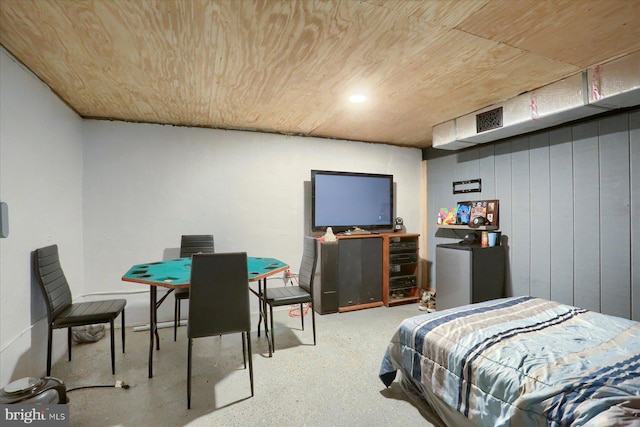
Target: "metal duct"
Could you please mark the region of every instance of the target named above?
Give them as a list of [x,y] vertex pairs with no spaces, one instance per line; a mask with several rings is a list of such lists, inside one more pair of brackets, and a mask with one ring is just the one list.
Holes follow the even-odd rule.
[[633,54],[582,72],[535,90],[438,125],[433,128],[433,148],[455,150],[518,135],[554,126],[616,108],[640,105],[640,51]]
[[596,105],[612,109],[636,106],[640,104],[640,52],[636,53],[588,70],[589,98],[590,105]]
[[[457,140],[455,130],[455,120],[452,120],[433,127],[433,142],[432,146],[435,148],[441,148],[451,150],[456,150],[473,146],[475,144]],[[438,146],[436,145],[442,141],[443,146]]]

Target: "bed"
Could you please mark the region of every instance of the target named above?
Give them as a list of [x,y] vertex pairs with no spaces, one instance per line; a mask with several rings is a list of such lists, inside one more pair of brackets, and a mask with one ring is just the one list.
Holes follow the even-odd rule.
[[[439,426],[599,426],[640,426],[640,323],[542,299],[530,297],[515,297],[494,300],[416,316],[403,321],[391,339],[381,364],[379,377],[388,388],[395,380],[415,403],[429,421]],[[402,374],[396,381],[397,370]]]

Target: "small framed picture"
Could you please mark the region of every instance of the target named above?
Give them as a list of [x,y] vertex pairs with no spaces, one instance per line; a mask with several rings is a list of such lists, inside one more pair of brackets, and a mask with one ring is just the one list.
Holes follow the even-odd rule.
[[456,210],[456,224],[460,224],[465,225],[469,224],[470,218],[471,207],[470,202],[458,202]]

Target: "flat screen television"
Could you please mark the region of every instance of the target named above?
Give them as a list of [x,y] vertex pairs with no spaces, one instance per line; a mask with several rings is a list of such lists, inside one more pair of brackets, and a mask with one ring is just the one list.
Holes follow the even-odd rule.
[[311,170],[311,227],[313,232],[326,231],[327,227],[332,227],[333,232],[343,232],[358,227],[366,231],[381,230],[391,230],[393,226],[394,200],[393,191],[393,175],[315,170]]

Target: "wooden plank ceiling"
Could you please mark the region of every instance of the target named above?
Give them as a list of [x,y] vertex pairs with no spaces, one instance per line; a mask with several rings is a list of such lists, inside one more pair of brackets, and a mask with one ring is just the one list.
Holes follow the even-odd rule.
[[[100,0],[94,1],[48,0],[1,0],[0,5],[0,43],[82,117],[217,128],[240,129],[374,142],[423,148],[430,145],[433,126],[566,77],[594,65],[640,50],[640,1],[632,0],[359,0],[157,0]],[[346,98],[357,91],[368,95],[367,103],[350,104]]]

